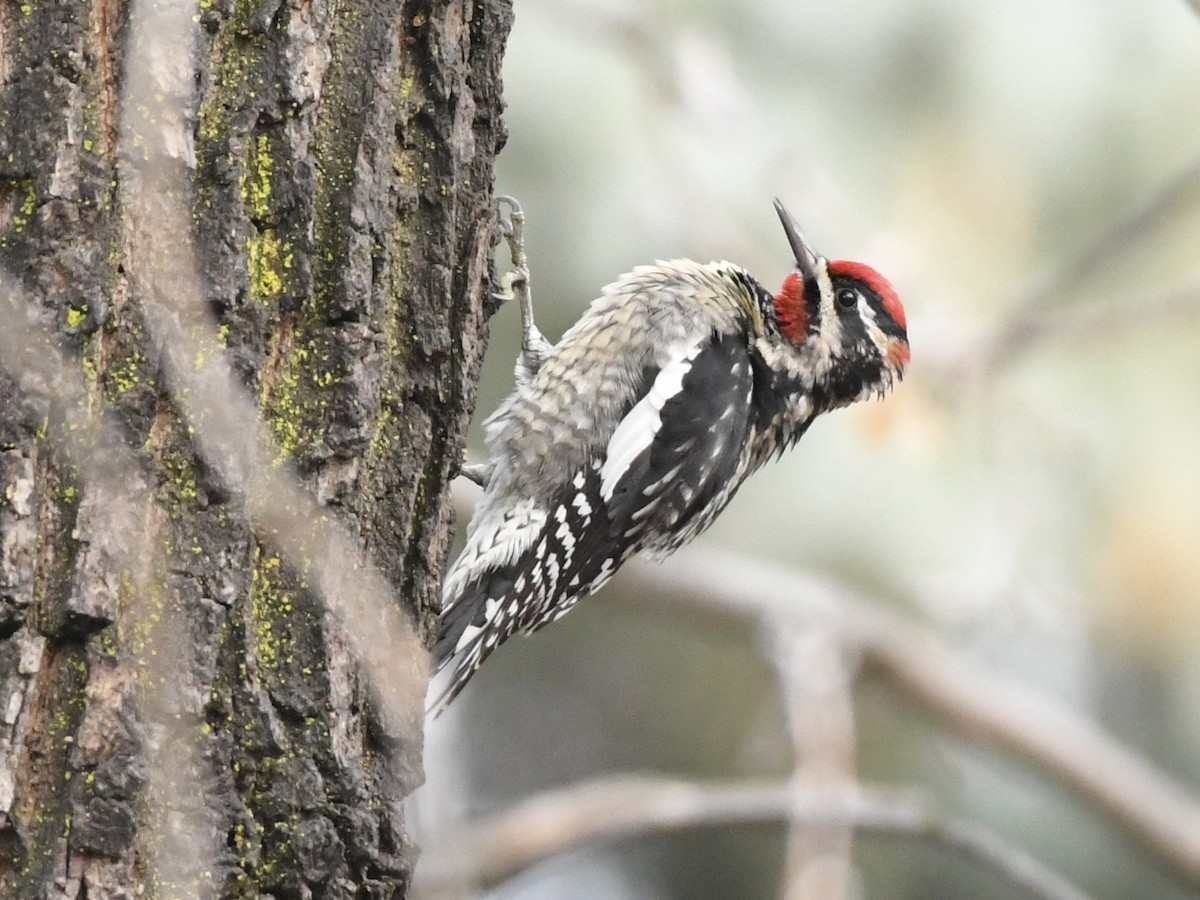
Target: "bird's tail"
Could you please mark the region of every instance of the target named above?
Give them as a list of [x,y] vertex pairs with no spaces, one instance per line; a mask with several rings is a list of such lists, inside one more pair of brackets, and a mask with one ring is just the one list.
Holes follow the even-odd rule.
[[438,670],[451,669],[448,683],[429,707],[437,715],[454,699],[492,651],[523,625],[521,616],[530,614],[526,594],[535,589],[531,571],[536,561],[528,552],[536,539],[544,534],[546,512],[532,499],[493,512],[477,508],[466,545],[446,576],[439,633],[433,651]]
[[437,671],[450,670],[447,682],[429,705],[429,711],[438,716],[455,699],[492,651],[518,628],[518,623],[505,617],[505,599],[513,587],[513,566],[488,571],[465,587],[444,610],[441,617],[439,634],[433,649]]

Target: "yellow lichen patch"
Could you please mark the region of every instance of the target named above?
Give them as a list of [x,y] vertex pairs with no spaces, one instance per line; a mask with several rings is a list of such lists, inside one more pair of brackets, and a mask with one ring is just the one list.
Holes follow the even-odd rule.
[[134,351],[127,356],[114,362],[105,373],[105,379],[106,393],[109,400],[115,399],[142,384],[144,375],[143,371],[145,360],[143,355],[139,351]]
[[263,376],[260,406],[272,430],[278,452],[275,462],[278,466],[288,460],[319,451],[323,442],[328,402],[327,390],[337,384],[340,379],[328,352],[320,341],[321,331],[299,332],[299,325],[294,329],[285,324],[272,340],[269,356],[271,361]]
[[298,397],[300,382],[297,371],[306,364],[308,355],[307,348],[288,346],[290,333],[275,336],[270,356],[281,360],[278,374],[272,379],[264,378],[260,404],[271,427],[279,453],[275,464],[280,464],[295,453],[299,446],[301,438],[302,405]]
[[[199,131],[201,139],[222,142],[227,141],[233,129],[230,112],[243,106],[238,95],[243,92],[253,97],[255,84],[260,77],[259,66],[263,50],[262,41],[244,41],[245,36],[235,22],[230,21],[219,33],[210,50],[210,69],[213,73],[214,88],[206,92],[199,111]],[[229,148],[219,148],[219,152],[225,153]]]
[[290,245],[278,237],[273,229],[265,229],[248,240],[248,265],[251,297],[262,303],[276,303],[284,291],[290,271],[294,265],[294,257]]
[[241,193],[251,218],[264,220],[270,215],[270,201],[272,193],[272,180],[274,163],[269,140],[266,134],[259,134],[252,144],[240,180]]
[[272,670],[291,663],[294,643],[286,623],[294,611],[294,594],[281,568],[282,564],[278,556],[269,555],[260,546],[255,552],[250,591],[250,627],[255,658],[263,669]]
[[119,640],[118,627],[115,623],[106,627],[97,633],[97,645],[103,654],[110,657],[115,657],[119,650]]
[[21,202],[19,207],[13,211],[9,220],[13,233],[19,235],[25,232],[36,210],[37,202],[36,186],[32,178],[15,182],[15,188],[21,195]]
[[[155,496],[168,518],[175,520],[196,509],[201,491],[191,439],[191,427],[173,410],[161,408],[155,417],[150,427],[145,446],[153,454],[159,476]],[[183,551],[194,548],[172,547],[169,552]]]
[[83,324],[87,317],[88,311],[86,306],[81,308],[70,308],[67,313],[66,319],[66,323],[68,327],[73,329],[78,327]]
[[411,187],[417,187],[418,181],[415,167],[409,153],[398,148],[393,154],[392,164],[401,184]]
[[163,487],[168,513],[174,517],[178,515],[182,508],[191,508],[199,496],[194,463],[189,459],[177,454],[164,454],[161,460]]

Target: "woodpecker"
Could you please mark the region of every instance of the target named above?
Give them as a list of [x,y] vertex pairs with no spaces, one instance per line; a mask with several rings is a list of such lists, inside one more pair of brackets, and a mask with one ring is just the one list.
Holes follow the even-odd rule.
[[448,684],[432,707],[439,713],[454,699],[492,651],[516,632],[535,632],[602,587],[627,558],[640,553],[662,558],[696,537],[712,523],[750,473],[798,441],[818,415],[870,397],[882,397],[902,377],[910,356],[904,310],[892,285],[864,263],[828,260],[814,250],[781,202],[774,203],[796,263],[775,294],[737,265],[676,260],[638,267],[605,288],[579,321],[552,347],[534,324],[521,231],[524,217],[516,202],[502,197],[513,209],[505,230],[515,267],[501,284],[520,301],[524,338],[515,373],[516,388],[485,423],[488,462],[463,471],[486,487],[468,528],[465,547],[446,576],[435,655],[439,669],[453,666]]

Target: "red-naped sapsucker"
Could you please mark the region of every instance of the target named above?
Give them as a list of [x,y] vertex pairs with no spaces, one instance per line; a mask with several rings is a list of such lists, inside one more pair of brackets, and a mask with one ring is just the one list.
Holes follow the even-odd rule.
[[872,268],[857,262],[829,261],[814,250],[779,201],[775,205],[795,258],[795,269],[774,294],[736,264],[678,260],[639,267],[606,287],[578,322],[552,347],[534,326],[521,235],[523,216],[513,201],[507,230],[514,266],[504,285],[521,303],[525,342],[516,367],[516,388],[486,423],[489,462],[464,470],[487,488],[468,527],[465,547],[446,576],[435,656],[439,667],[452,667],[449,682],[434,705],[440,711],[455,697],[492,651],[514,633],[534,631],[565,614],[578,600],[598,590],[627,558],[639,552],[663,557],[707,529],[751,472],[798,441],[815,418],[825,412],[887,392],[902,377],[909,355],[904,309],[891,285]]

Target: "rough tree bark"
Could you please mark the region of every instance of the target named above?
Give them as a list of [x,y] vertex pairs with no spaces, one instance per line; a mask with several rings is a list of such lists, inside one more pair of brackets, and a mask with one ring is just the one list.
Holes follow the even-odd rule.
[[[134,699],[159,616],[176,616],[186,631],[187,651],[174,661],[203,721],[196,750],[204,765],[201,827],[214,829],[219,852],[202,892],[226,896],[402,897],[415,859],[399,803],[420,783],[420,733],[394,733],[373,710],[351,652],[299,572],[252,526],[242,501],[199,456],[132,279],[118,137],[131,5],[109,0],[37,0],[0,4],[0,263],[16,277],[87,383],[87,417],[113,423],[136,461],[130,477],[148,488],[139,520],[153,542],[154,596],[146,597],[116,534],[101,533],[106,489],[68,458],[54,436],[61,398],[0,365],[0,895],[13,898],[155,896],[146,813],[147,725]],[[200,0],[197,92],[189,123],[195,139],[191,208],[198,267],[220,339],[271,428],[279,464],[293,467],[323,505],[355,530],[411,615],[427,620],[447,550],[451,519],[447,490],[460,454],[485,338],[494,159],[503,143],[499,67],[512,16],[506,0]]]

